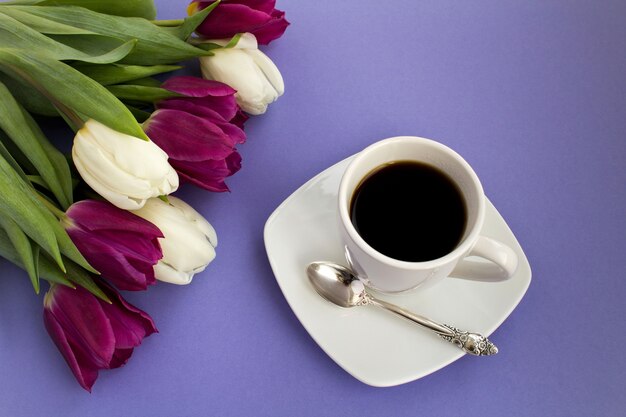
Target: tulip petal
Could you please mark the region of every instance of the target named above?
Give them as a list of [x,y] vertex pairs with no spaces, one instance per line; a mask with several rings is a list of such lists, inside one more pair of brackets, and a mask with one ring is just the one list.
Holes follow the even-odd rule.
[[210,223],[191,206],[179,198],[173,197],[170,202],[170,204],[180,210],[189,221],[193,222],[198,229],[207,237],[212,246],[217,247],[218,244],[216,231]]
[[248,53],[253,59],[267,79],[271,85],[276,91],[279,97],[284,94],[284,82],[281,73],[273,62],[269,57],[259,50],[255,49],[256,50],[249,50]]
[[177,270],[162,261],[160,261],[154,268],[157,279],[163,282],[179,285],[188,285],[192,280],[194,275],[195,274]]
[[[238,33],[250,32],[255,36],[260,44],[267,44],[283,35],[289,23],[285,18],[285,13],[274,8],[276,2],[272,0],[232,0],[219,4],[196,30],[200,34],[208,38],[229,38]],[[209,6],[213,1],[194,2],[199,6],[192,9],[203,9]]]
[[[163,100],[157,107],[160,109],[172,109],[186,112],[204,119],[215,124],[231,139],[230,142],[232,146],[246,142],[246,135],[242,128],[233,122],[230,122],[220,114],[211,108],[188,99]],[[244,113],[239,111],[239,107],[237,106],[233,96],[233,101],[236,109],[231,117],[240,117],[239,115]],[[242,119],[241,126],[247,119],[247,115]]]
[[233,88],[221,82],[189,76],[179,76],[168,79],[162,86],[162,87],[174,92],[185,95],[186,97],[175,99],[167,99],[163,100],[157,104],[157,108],[167,108],[178,109],[177,105],[182,102],[192,102],[204,107],[207,107],[217,112],[226,120],[230,120],[236,115],[238,108],[234,96],[236,92]]
[[245,133],[242,128],[233,123],[225,122],[215,122],[216,124],[229,139],[233,147],[238,144],[242,144],[246,142],[246,137]]
[[271,13],[275,6],[276,0],[231,0],[236,3],[240,3],[245,5],[256,10],[261,11],[265,13]]
[[224,120],[229,120],[234,117],[239,109],[234,92],[233,95],[216,97],[211,96],[186,98],[186,100],[190,102],[206,108],[208,108],[219,114]]
[[241,156],[235,151],[224,160],[220,161],[210,161],[194,162],[176,161],[172,163],[184,180],[190,182],[199,187],[215,192],[225,192],[230,190],[224,182],[225,178],[234,174],[241,168]]
[[195,161],[218,159],[223,159],[233,151],[231,140],[222,130],[213,123],[201,118],[179,110],[163,109],[154,112],[152,117],[144,125],[145,130],[155,143],[161,147],[170,156],[172,164],[176,160]]
[[[77,229],[67,231],[80,251],[85,257],[101,274],[105,278],[109,280],[120,289],[133,291],[144,290],[152,283],[154,283],[152,267],[160,258],[153,260],[143,258],[141,262],[137,262],[138,252],[128,254],[128,248],[113,245],[110,241]],[[131,263],[133,254],[135,257],[135,262]],[[131,241],[141,241],[135,238]]]
[[155,262],[162,257],[159,244],[156,237],[152,238],[145,236],[140,236],[131,232],[115,230],[100,230],[97,234],[93,234],[113,248],[125,256],[130,259],[147,262]]
[[[167,155],[152,142],[146,142],[135,139],[125,144],[118,144],[119,153],[109,153],[88,135],[83,135],[79,132],[75,137],[72,155],[76,166],[84,180],[97,192],[119,207],[119,203],[123,203],[128,199],[134,199],[137,205],[144,205],[142,200],[164,194],[168,194],[179,186],[173,169],[167,162]],[[150,148],[136,147],[137,143],[150,143]],[[154,153],[157,148],[158,154]],[[141,158],[136,157],[141,154]]]
[[290,24],[285,18],[285,12],[277,10],[273,10],[271,14],[271,19],[263,26],[251,31],[255,36],[259,44],[266,45],[272,41],[282,36],[287,28]]
[[164,253],[164,258],[168,264],[179,271],[190,272],[204,267],[214,259],[216,255],[214,247],[210,243],[206,236],[190,224],[183,224],[179,223],[176,230],[168,230],[170,233],[160,242]]
[[237,91],[237,101],[243,110],[254,115],[263,114],[266,110],[267,104],[272,102],[279,96],[269,82],[267,78],[248,53],[252,50],[227,49],[215,50],[214,56],[200,57],[202,74],[205,78],[218,80],[234,87]]
[[157,331],[153,321],[149,315],[124,300],[119,293],[109,286],[103,283],[102,288],[103,290],[111,300],[112,304],[101,302],[100,304],[110,320],[111,326],[115,335],[116,349],[124,349],[133,348],[140,345],[143,339]]
[[[131,258],[127,260],[135,269],[144,272],[145,276],[145,287],[156,284],[156,279],[154,273],[154,266],[159,260],[150,263],[149,266],[145,263]],[[117,287],[122,290],[124,288],[119,287]]]
[[121,209],[130,210],[135,210],[142,207],[145,203],[145,199],[140,199],[132,198],[110,189],[99,182],[97,178],[93,175],[87,169],[73,151],[72,154],[74,163],[82,178],[90,187],[100,195],[117,207]]
[[188,98],[176,98],[172,99],[162,100],[156,104],[157,109],[166,109],[183,111],[205,119],[213,122],[218,121],[226,121],[225,117],[211,108],[205,106],[194,102]]
[[[149,181],[138,177],[119,169],[100,149],[90,144],[75,140],[73,151],[74,161],[78,170],[85,181],[96,191],[100,193],[100,189],[106,189],[111,193],[120,194],[124,197],[130,197],[141,200],[149,198],[154,196],[154,191]],[[115,190],[123,186],[123,194]],[[106,195],[101,194],[106,198]]]
[[142,218],[131,213],[125,210],[121,210],[108,202],[95,200],[82,200],[73,204],[66,212],[73,222],[78,223],[83,228],[91,231],[102,230],[122,230],[139,234],[152,238],[162,237],[162,234],[156,226]]
[[99,194],[112,204],[115,206],[125,210],[136,210],[142,207],[146,203],[146,199],[140,198],[132,198],[126,195],[124,195],[107,187],[100,183],[96,177],[91,174],[79,159],[75,157],[72,151],[72,158],[77,169],[84,181]]
[[92,387],[98,376],[98,368],[81,365],[61,326],[56,320],[49,310],[44,309],[44,324],[47,331],[73,373],[78,383],[86,390],[90,392]]
[[[173,77],[165,83],[164,87],[188,96],[163,100],[156,104],[158,110],[142,125],[145,131],[170,157],[170,163],[184,180],[211,191],[229,191],[223,179],[236,172],[235,165],[225,160],[233,161],[235,157],[231,156],[237,144],[245,142],[246,136],[242,128],[245,118],[236,101],[233,89],[215,81],[199,79],[195,77]],[[236,124],[228,121],[236,118]],[[247,34],[253,41],[253,35]]]
[[[137,214],[157,225],[165,235],[160,241],[164,257],[158,264],[164,263],[177,271],[188,273],[204,269],[215,257],[215,250],[211,240],[217,244],[217,238],[213,229],[205,219],[188,205],[175,197],[171,197],[169,204],[157,199],[151,199]],[[155,268],[156,278],[161,279],[159,269]]]
[[213,192],[227,192],[231,191],[223,179],[215,178],[211,178],[207,179],[203,178],[198,178],[197,174],[188,174],[189,170],[185,170],[185,168],[183,168],[179,171],[179,175],[183,181],[187,182],[205,190]]
[[232,37],[234,34],[244,32],[251,32],[267,23],[272,19],[271,15],[266,12],[257,10],[242,4],[222,3],[212,11],[199,26],[196,30],[196,32],[208,38],[225,38]]
[[179,180],[176,171],[170,165],[170,169],[158,188],[159,194],[157,195],[168,195],[172,193],[178,189],[179,185]]
[[[139,140],[131,136],[119,133],[102,124],[88,120],[85,125],[89,131],[90,135],[84,135],[87,137],[91,136],[91,144],[97,149],[101,150],[106,153],[117,166],[127,173],[131,175],[151,180],[161,179],[166,175],[170,168],[167,164],[168,155],[152,142]],[[142,155],[141,159],[137,158],[137,155]]]
[[80,385],[89,391],[97,378],[99,369],[107,369],[116,368],[125,364],[132,354],[133,348],[139,345],[143,338],[157,331],[150,316],[125,301],[115,289],[100,279],[98,285],[111,301],[110,303],[102,301],[80,287],[75,289],[53,284],[44,299],[44,323],[48,332],[65,359]]
[[134,350],[132,347],[127,349],[116,349],[113,356],[110,367],[113,369],[118,368],[126,364],[130,358]]
[[[227,3],[237,3],[245,5],[249,7],[269,14],[273,10],[275,6],[275,0],[225,0],[222,4]],[[197,4],[197,9],[201,10],[211,5],[216,0],[195,0],[191,2]]]
[[228,96],[233,95],[236,91],[226,84],[211,80],[205,80],[201,78],[190,76],[177,76],[170,78],[163,83],[161,87],[173,92],[179,93],[189,97],[205,97],[210,96],[215,97]]
[[154,143],[139,140],[112,130],[96,121],[89,120],[81,130],[77,133],[72,150],[72,155],[77,169],[85,181],[97,192],[118,207],[126,209],[136,209],[142,206],[147,198],[170,193],[178,188],[178,179],[176,173],[167,161],[167,154],[160,149]]
[[96,297],[81,287],[72,288],[55,284],[49,291],[49,313],[64,331],[75,355],[81,355],[84,359],[83,365],[93,368],[108,368],[115,348],[115,337],[110,322]]
[[230,122],[238,127],[243,131],[245,122],[249,119],[249,115],[248,117],[243,111],[239,110],[238,110],[236,115],[230,121]]

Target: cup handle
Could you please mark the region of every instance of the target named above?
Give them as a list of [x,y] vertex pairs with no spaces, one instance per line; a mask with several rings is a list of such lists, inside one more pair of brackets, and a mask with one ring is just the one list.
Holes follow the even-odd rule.
[[475,256],[483,258],[491,262],[462,259],[451,273],[449,277],[459,278],[477,281],[490,282],[502,281],[510,278],[516,271],[518,264],[518,258],[515,252],[511,248],[499,241],[485,236],[480,236],[471,251],[467,256]]

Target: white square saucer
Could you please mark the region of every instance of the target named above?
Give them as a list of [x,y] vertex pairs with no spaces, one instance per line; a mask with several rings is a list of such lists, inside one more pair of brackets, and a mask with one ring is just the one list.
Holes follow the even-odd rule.
[[[342,308],[334,305],[319,296],[309,282],[305,270],[309,263],[315,261],[330,261],[346,265],[336,223],[337,219],[336,201],[339,182],[351,157],[327,169],[310,180],[284,201],[267,220],[264,232],[265,245],[270,263],[278,283],[288,303],[304,327],[325,352],[342,368],[359,380],[369,385],[380,387],[398,385],[418,379],[438,370],[460,358],[465,353],[429,331],[372,306]],[[482,234],[495,238],[510,246],[519,256],[519,266],[514,276],[507,281],[495,283],[473,282],[450,277],[429,288],[419,289],[400,295],[378,295],[382,298],[437,321],[488,336],[500,326],[522,299],[531,281],[531,270],[525,254],[504,220],[488,200]]]

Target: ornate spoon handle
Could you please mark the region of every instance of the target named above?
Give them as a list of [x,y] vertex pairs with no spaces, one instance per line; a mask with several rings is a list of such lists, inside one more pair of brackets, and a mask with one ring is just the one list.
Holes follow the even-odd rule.
[[449,325],[438,323],[425,317],[418,315],[393,304],[378,299],[366,293],[361,304],[366,305],[374,305],[387,310],[433,331],[443,339],[456,345],[467,353],[478,356],[488,356],[498,353],[498,348],[490,341],[485,337],[479,334],[463,331]]

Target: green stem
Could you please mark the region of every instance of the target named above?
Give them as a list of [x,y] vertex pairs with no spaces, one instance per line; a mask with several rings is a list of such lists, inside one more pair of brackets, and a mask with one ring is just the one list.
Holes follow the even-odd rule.
[[184,19],[176,19],[172,20],[152,20],[151,23],[155,24],[155,25],[163,27],[174,27],[182,25],[184,23]]

